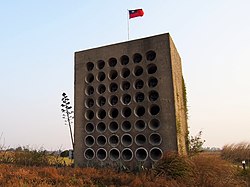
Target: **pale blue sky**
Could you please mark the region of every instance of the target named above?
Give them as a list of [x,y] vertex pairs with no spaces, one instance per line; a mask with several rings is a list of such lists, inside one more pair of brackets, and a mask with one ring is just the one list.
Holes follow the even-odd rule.
[[183,0],[175,1],[165,0],[137,1],[125,0],[121,1],[113,0],[99,0],[73,1],[59,0],[49,1],[13,0],[13,1],[0,1],[0,81],[1,89],[0,96],[1,100],[0,115],[0,131],[3,135],[0,143],[12,147],[29,145],[35,148],[43,147],[49,149],[70,148],[70,143],[68,127],[64,125],[60,111],[61,93],[65,90],[73,103],[74,52],[85,49],[121,42],[127,40],[127,9],[143,8],[145,13],[143,17],[130,20],[130,39],[135,39],[168,32],[170,33],[182,58],[183,71],[188,93],[189,118],[190,134],[195,135],[199,130],[203,130],[203,137],[206,141],[205,146],[220,147],[228,143],[235,143],[243,141],[250,141],[250,23],[250,0],[212,0],[208,1],[194,0]]

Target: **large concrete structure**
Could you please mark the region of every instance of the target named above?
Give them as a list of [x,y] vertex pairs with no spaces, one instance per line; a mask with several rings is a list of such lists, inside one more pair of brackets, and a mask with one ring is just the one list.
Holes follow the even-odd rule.
[[186,154],[187,125],[184,88],[182,76],[181,60],[172,40],[169,34],[163,34],[155,36],[97,48],[81,51],[75,53],[75,127],[74,131],[75,137],[74,157],[76,166],[115,165],[119,164],[130,168],[134,168],[138,165],[144,165],[148,167],[161,158],[165,151],[176,151],[180,154]]

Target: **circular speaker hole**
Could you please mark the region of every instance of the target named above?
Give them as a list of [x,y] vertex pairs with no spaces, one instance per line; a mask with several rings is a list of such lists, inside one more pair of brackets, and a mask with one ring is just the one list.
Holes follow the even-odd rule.
[[153,77],[150,77],[148,81],[148,86],[151,88],[156,87],[158,83],[158,82],[157,78]]
[[104,146],[106,144],[107,140],[105,136],[101,135],[97,137],[97,144],[100,146]]
[[92,71],[94,67],[94,64],[92,62],[88,62],[86,66],[87,67],[87,71]]
[[152,51],[149,51],[146,53],[146,57],[148,61],[153,61],[156,57],[156,53],[155,52],[151,50]]
[[103,84],[101,84],[99,85],[97,90],[99,94],[101,94],[105,93],[106,89],[105,85]]
[[92,98],[88,98],[85,103],[86,107],[90,108],[94,106],[94,100]]
[[136,159],[139,161],[145,161],[147,159],[148,155],[148,153],[146,149],[144,148],[138,148],[135,152]]
[[135,100],[137,103],[145,101],[144,100],[144,93],[140,92],[137,92],[135,95]]
[[104,109],[100,109],[97,114],[97,117],[100,119],[104,119],[106,116],[106,111]]
[[126,107],[122,109],[122,115],[125,117],[129,117],[131,114],[132,113],[130,108]]
[[143,116],[145,113],[145,108],[142,106],[137,106],[135,110],[135,114],[139,117]]
[[114,92],[117,91],[118,87],[119,86],[115,83],[111,83],[109,88],[110,90],[110,92]]
[[160,110],[160,107],[157,105],[153,105],[151,106],[149,111],[151,115],[155,115],[159,114]]
[[91,73],[89,73],[86,78],[86,82],[88,83],[92,83],[94,80],[94,75]]
[[142,60],[142,55],[138,53],[137,53],[133,55],[133,59],[134,63],[140,63]]
[[100,106],[100,107],[105,105],[106,101],[106,98],[102,96],[100,96],[97,101],[98,106]]
[[107,157],[107,153],[105,149],[101,148],[97,150],[97,158],[102,161],[106,159]]
[[112,146],[117,146],[119,142],[119,137],[116,135],[111,135],[109,138],[109,144]]
[[112,108],[109,113],[111,118],[113,118],[113,119],[117,117],[119,113],[117,109],[116,108]]
[[122,84],[122,90],[125,91],[129,90],[130,87],[130,83],[127,81],[123,81]]
[[131,101],[131,96],[129,94],[125,94],[122,96],[122,100],[123,104],[128,105]]
[[115,67],[117,63],[117,59],[115,58],[110,58],[108,62],[110,67]]
[[126,161],[131,161],[133,157],[133,153],[131,149],[125,148],[124,150],[123,148],[122,154],[121,152],[122,158],[125,162]]
[[149,100],[153,102],[154,101],[156,101],[159,97],[159,95],[157,91],[153,90],[149,92]]
[[162,150],[156,147],[157,148],[152,148],[150,151],[150,157],[153,161],[157,161],[161,159],[163,155],[163,154]]
[[154,64],[150,64],[147,66],[147,70],[148,74],[152,74],[156,73],[157,69],[157,66]]
[[93,133],[94,131],[94,125],[91,123],[87,123],[85,127],[85,131],[88,133]]
[[94,88],[91,86],[87,86],[85,90],[86,95],[90,96],[91,95],[94,93]]
[[110,81],[111,80],[115,80],[117,78],[118,74],[116,70],[111,70],[109,74]]
[[139,79],[135,81],[134,85],[135,89],[142,89],[144,85],[144,82],[140,79]]
[[97,68],[100,70],[104,68],[105,64],[106,63],[102,60],[99,60],[97,63]]
[[139,76],[143,74],[143,68],[140,66],[136,66],[134,69],[134,74],[135,76]]
[[106,131],[106,124],[102,122],[101,122],[97,124],[97,128],[96,126],[98,132],[102,133]]
[[105,80],[106,76],[104,72],[99,72],[97,78],[97,80],[101,82]]
[[117,132],[119,127],[117,122],[113,121],[109,124],[109,130],[113,133]]
[[146,126],[146,123],[142,120],[137,120],[135,124],[135,128],[137,131],[141,131],[145,130]]
[[147,140],[145,136],[142,134],[138,134],[135,138],[135,143],[139,146],[141,146],[145,144]]
[[162,141],[162,139],[160,135],[161,134],[156,133],[152,133],[149,137],[149,140],[150,144],[155,146],[156,145],[160,145]]
[[154,131],[159,129],[160,127],[160,121],[157,119],[152,119],[149,124],[149,128],[152,130],[154,130]]
[[90,147],[94,145],[95,141],[94,137],[92,135],[88,135],[87,137],[86,135],[85,142],[86,146]]
[[91,110],[87,110],[85,114],[86,119],[89,120],[93,119],[94,117],[94,112]]
[[124,78],[127,78],[130,74],[130,70],[127,68],[123,68],[121,72],[121,76]]
[[95,154],[93,149],[89,148],[87,150],[86,148],[84,155],[87,160],[92,160],[94,158]]
[[128,132],[131,131],[132,127],[131,123],[128,121],[124,121],[121,126],[121,128],[124,132]]
[[118,102],[118,97],[116,95],[112,95],[110,98],[110,104],[113,106],[117,104]]
[[120,153],[118,149],[114,148],[113,147],[110,151],[109,156],[110,154],[110,159],[113,161],[115,161],[119,159],[120,157]]
[[129,62],[129,57],[127,55],[123,55],[120,60],[121,60],[121,64],[123,65],[127,65]]
[[122,145],[125,145],[123,146],[128,147],[132,145],[133,141],[132,136],[129,134],[124,134],[122,137],[121,141]]

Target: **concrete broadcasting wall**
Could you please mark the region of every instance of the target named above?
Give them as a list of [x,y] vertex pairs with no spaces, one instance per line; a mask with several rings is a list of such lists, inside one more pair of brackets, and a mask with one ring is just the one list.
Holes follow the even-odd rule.
[[74,134],[75,138],[74,157],[76,166],[84,166],[123,165],[132,169],[139,164],[143,164],[149,168],[154,162],[159,160],[166,151],[177,151],[181,154],[186,154],[187,119],[185,113],[181,60],[172,40],[169,34],[163,34],[155,36],[97,48],[81,51],[75,53],[75,125]]

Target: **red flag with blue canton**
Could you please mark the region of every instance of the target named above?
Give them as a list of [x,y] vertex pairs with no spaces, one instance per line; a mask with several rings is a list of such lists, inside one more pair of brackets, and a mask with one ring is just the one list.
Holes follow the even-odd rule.
[[129,10],[129,19],[133,18],[138,17],[140,16],[141,18],[144,14],[143,9],[136,9],[134,10]]

